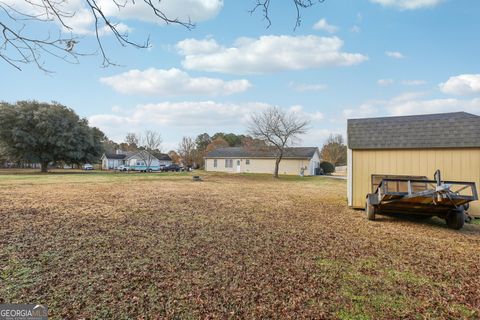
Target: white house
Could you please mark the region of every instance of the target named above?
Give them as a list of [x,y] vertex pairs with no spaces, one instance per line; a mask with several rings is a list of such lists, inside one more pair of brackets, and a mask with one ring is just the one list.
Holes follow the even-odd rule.
[[113,170],[117,168],[122,165],[127,166],[131,168],[137,168],[146,167],[147,163],[145,163],[145,159],[150,159],[151,162],[149,167],[154,170],[158,170],[162,166],[167,166],[172,164],[171,158],[166,154],[159,154],[155,156],[148,152],[143,150],[131,152],[127,152],[120,150],[116,150],[115,154],[107,153],[103,154],[102,159],[102,170]]

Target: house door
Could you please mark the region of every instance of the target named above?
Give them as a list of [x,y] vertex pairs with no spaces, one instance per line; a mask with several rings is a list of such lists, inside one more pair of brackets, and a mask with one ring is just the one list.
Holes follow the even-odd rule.
[[237,163],[236,172],[239,173],[241,172],[241,162],[242,161],[238,160],[237,161],[236,165]]

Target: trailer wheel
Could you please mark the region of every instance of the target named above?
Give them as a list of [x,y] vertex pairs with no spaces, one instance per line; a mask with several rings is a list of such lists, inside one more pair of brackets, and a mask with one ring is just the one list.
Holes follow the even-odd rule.
[[452,229],[458,230],[462,228],[464,224],[465,220],[465,213],[463,209],[454,209],[450,211],[446,217],[446,222],[448,227]]
[[372,221],[375,220],[376,209],[373,205],[369,204],[368,200],[367,199],[365,210],[367,218],[367,219]]

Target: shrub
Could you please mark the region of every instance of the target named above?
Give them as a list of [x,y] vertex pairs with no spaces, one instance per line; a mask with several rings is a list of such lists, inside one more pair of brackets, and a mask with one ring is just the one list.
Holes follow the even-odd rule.
[[323,169],[324,174],[329,174],[334,172],[335,170],[335,166],[331,163],[326,161],[322,161],[320,164],[321,169]]

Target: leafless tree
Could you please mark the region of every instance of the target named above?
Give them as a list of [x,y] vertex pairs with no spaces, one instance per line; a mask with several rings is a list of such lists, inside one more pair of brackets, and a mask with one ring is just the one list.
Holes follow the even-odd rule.
[[130,145],[133,145],[138,147],[140,143],[140,137],[138,134],[130,132],[129,134],[128,132],[125,138],[125,142]]
[[[143,41],[131,40],[127,31],[122,30],[120,23],[105,12],[102,8],[100,0],[82,0],[80,3],[85,11],[94,22],[93,34],[96,38],[97,48],[91,52],[81,52],[77,50],[78,45],[82,38],[77,36],[71,19],[80,13],[78,7],[68,7],[69,0],[0,0],[0,59],[17,69],[21,71],[21,66],[27,64],[34,64],[40,69],[46,72],[51,72],[45,66],[46,60],[48,56],[72,63],[78,63],[81,56],[94,54],[99,52],[103,60],[103,66],[116,65],[110,59],[105,49],[101,35],[107,31],[111,32],[119,44],[124,47],[131,46],[138,48],[150,48],[149,36]],[[159,20],[167,24],[174,24],[183,26],[192,30],[196,25],[189,20],[184,20],[174,17],[169,17],[160,7],[161,0],[110,0],[119,11],[128,6],[144,3]],[[299,26],[301,21],[300,9],[311,7],[317,2],[321,2],[325,0],[288,0],[293,2],[297,15],[295,28]],[[251,12],[261,11],[269,26],[271,25],[269,11],[271,0],[257,0]],[[46,30],[42,36],[38,36],[40,30]]]
[[190,137],[183,137],[182,140],[179,145],[177,152],[178,154],[181,158],[182,163],[187,167],[193,167],[195,163],[196,151],[196,145],[194,140]]
[[[321,3],[326,0],[289,0],[292,2],[296,12],[296,21],[295,25],[294,30],[301,25],[301,9],[305,9],[313,6],[317,3]],[[252,14],[257,11],[261,11],[265,20],[267,21],[267,29],[271,26],[270,12],[270,8],[272,1],[270,0],[256,0],[256,4],[250,12]]]
[[161,145],[163,141],[160,133],[150,130],[146,130],[143,135],[137,137],[140,142],[140,148],[138,155],[140,159],[144,161],[146,166],[146,170],[150,170],[153,160],[155,160],[154,152],[160,151]]
[[287,148],[297,143],[300,135],[305,134],[307,131],[308,121],[301,119],[294,113],[287,113],[276,107],[270,107],[264,111],[252,115],[249,127],[249,132],[253,138],[259,139],[265,142],[269,149],[273,151],[275,156],[275,162],[274,177],[278,179],[279,165]]

